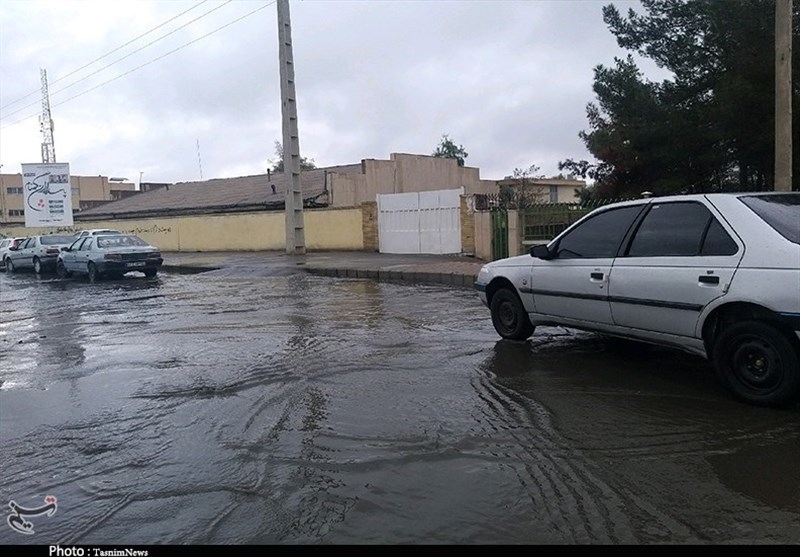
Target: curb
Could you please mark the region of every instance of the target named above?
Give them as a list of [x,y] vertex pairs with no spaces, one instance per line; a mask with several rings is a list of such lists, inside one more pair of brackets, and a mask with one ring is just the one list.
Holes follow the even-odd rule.
[[[437,272],[409,271],[377,269],[338,268],[302,266],[302,270],[312,275],[342,278],[369,279],[384,282],[398,282],[422,284],[433,284],[472,289],[477,276],[472,274]],[[193,264],[162,264],[161,269],[175,273],[196,274],[222,269],[224,266]]]
[[343,278],[371,279],[386,282],[403,282],[445,285],[472,289],[477,275],[454,273],[437,273],[414,271],[383,270],[367,269],[307,267],[305,269],[308,273],[320,276],[325,276]]

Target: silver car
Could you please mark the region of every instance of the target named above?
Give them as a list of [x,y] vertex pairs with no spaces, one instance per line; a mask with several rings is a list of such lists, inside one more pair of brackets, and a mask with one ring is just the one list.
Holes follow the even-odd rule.
[[482,267],[475,285],[483,302],[490,308],[493,325],[502,338],[522,340],[533,334],[536,325],[561,325],[676,347],[711,360],[720,379],[738,399],[758,405],[781,406],[796,400],[800,391],[800,193],[741,193],[654,198],[609,205],[593,211],[547,244],[532,248],[531,254],[492,262]]
[[27,238],[23,237],[17,237],[15,238],[4,238],[0,240],[0,270],[6,270],[6,261],[8,257],[10,251],[21,243]]
[[37,274],[55,270],[57,258],[62,249],[68,247],[74,239],[69,235],[60,235],[59,234],[31,236],[10,249],[6,256],[6,268],[8,272],[14,272],[20,269],[31,269]]
[[122,232],[116,230],[108,229],[90,229],[86,230],[80,230],[74,233],[73,238],[76,240],[88,236],[105,235],[118,234],[122,234]]
[[130,271],[139,271],[144,273],[146,277],[154,277],[164,261],[158,249],[136,236],[124,234],[86,236],[74,241],[69,247],[60,254],[57,264],[57,272],[63,279],[75,273],[88,275],[90,281],[94,282],[104,276],[119,277]]

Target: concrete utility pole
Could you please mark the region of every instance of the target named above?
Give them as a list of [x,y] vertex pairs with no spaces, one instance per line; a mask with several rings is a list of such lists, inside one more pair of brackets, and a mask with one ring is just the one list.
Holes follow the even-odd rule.
[[289,5],[288,0],[277,0],[277,10],[282,109],[283,153],[284,174],[286,178],[285,218],[286,254],[305,254],[303,201],[300,172],[300,162],[296,96]]
[[775,191],[792,191],[792,51],[792,0],[775,0],[776,5],[775,16],[775,124]]

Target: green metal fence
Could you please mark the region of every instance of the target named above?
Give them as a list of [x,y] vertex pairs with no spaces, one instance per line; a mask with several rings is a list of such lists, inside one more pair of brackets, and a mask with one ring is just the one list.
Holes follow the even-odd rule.
[[495,207],[491,211],[492,241],[492,259],[495,260],[507,257],[509,256],[508,219],[508,212],[505,208]]
[[522,232],[522,240],[524,245],[548,242],[585,215],[597,208],[620,200],[605,200],[587,204],[571,203],[538,204],[519,209],[520,221]]
[[[588,203],[533,203],[530,199],[520,195],[510,195],[484,194],[475,196],[476,210],[487,210],[491,212],[491,224],[492,256],[494,260],[509,256],[509,242],[521,242],[523,251],[529,246],[548,242],[584,216],[596,208],[623,200],[615,199],[595,201]],[[518,216],[519,235],[514,238],[509,238],[509,211],[517,212]]]
[[528,207],[520,210],[520,220],[523,243],[547,242],[562,232],[594,208],[576,204],[558,203]]

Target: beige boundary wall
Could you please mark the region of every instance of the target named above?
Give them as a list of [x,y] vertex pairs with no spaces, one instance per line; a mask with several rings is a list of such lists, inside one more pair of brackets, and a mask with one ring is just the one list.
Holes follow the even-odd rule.
[[[0,226],[0,232],[8,236],[26,236],[59,232],[71,233],[78,230],[98,228],[107,228],[135,234],[164,251],[194,252],[201,251],[256,251],[285,249],[285,214],[281,212],[250,212],[213,215],[203,215],[94,221],[76,221],[75,226],[68,228],[34,228]],[[364,237],[365,220],[361,208],[343,209],[306,209],[304,213],[306,248],[310,250],[365,250]]]
[[[55,233],[71,233],[81,229],[107,228],[135,234],[166,252],[254,251],[285,250],[284,212],[247,212],[239,213],[93,221],[76,221],[75,226],[67,228],[30,228],[0,225],[0,233],[10,237]],[[368,201],[358,208],[326,209],[305,209],[306,249],[320,251],[378,251],[377,203]],[[473,195],[462,195],[461,203],[462,254],[472,256],[488,261],[492,260],[491,237],[491,215],[489,211],[475,211]]]

